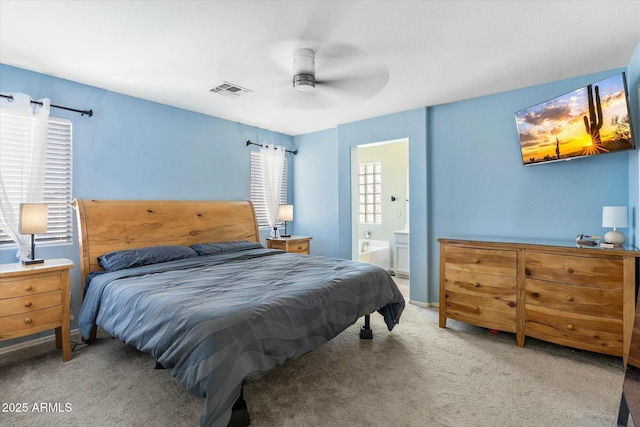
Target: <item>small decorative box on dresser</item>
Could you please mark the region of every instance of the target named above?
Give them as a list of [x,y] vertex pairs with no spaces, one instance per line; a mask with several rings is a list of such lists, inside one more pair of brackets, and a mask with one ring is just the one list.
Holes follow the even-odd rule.
[[487,328],[516,333],[517,346],[524,346],[526,336],[585,350],[620,356],[626,365],[635,311],[637,262],[640,252],[630,247],[610,249],[594,247],[577,247],[574,242],[542,241],[520,241],[462,238],[458,239],[440,239],[440,278],[439,327],[446,327],[446,319],[450,318]]
[[288,237],[282,237],[277,239],[269,238],[267,240],[267,244],[269,249],[276,249],[283,250],[288,252],[306,254],[310,254],[310,241],[313,237],[301,236],[296,236],[295,235]]
[[74,265],[72,261],[65,259],[52,259],[40,264],[24,266],[20,263],[0,265],[0,341],[29,335],[55,328],[56,346],[63,349],[63,360],[67,362],[71,358],[70,335],[70,295],[69,272]]

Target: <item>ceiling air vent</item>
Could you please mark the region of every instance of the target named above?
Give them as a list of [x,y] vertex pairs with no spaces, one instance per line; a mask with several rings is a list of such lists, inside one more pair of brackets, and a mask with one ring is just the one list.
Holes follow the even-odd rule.
[[231,83],[224,81],[223,83],[217,86],[210,90],[211,92],[216,93],[220,95],[227,96],[239,96],[247,93],[251,93],[252,91]]

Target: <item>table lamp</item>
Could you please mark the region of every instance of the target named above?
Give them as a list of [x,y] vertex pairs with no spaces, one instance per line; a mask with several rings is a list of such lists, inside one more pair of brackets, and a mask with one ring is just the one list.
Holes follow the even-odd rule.
[[48,232],[47,231],[48,209],[48,205],[44,204],[26,203],[20,203],[20,210],[19,233],[22,234],[31,234],[31,259],[22,260],[22,265],[30,265],[44,262],[44,259],[35,259],[35,242],[34,235]]
[[604,242],[621,246],[625,241],[626,239],[624,234],[616,230],[618,228],[624,228],[628,227],[628,223],[627,206],[605,206],[603,209],[602,226],[607,228],[612,227],[613,231],[606,232],[604,236]]
[[285,230],[284,234],[281,234],[281,237],[291,237],[291,235],[287,233],[287,221],[292,221],[293,219],[293,205],[279,205],[278,214],[278,218],[282,221],[284,221],[285,226]]

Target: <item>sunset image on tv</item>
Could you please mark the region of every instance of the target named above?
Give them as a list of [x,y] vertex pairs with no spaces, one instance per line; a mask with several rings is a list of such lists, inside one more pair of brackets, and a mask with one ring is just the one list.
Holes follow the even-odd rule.
[[523,163],[525,165],[576,158],[634,148],[624,74],[620,73],[611,77],[520,111],[516,113],[516,121],[519,134]]

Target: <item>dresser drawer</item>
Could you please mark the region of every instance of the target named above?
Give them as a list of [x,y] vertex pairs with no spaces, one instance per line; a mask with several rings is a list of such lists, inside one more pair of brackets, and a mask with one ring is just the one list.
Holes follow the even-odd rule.
[[59,306],[62,304],[60,291],[53,291],[51,292],[41,293],[22,297],[10,298],[0,300],[0,316],[7,316],[22,313],[26,313],[50,307]]
[[526,278],[565,283],[614,289],[621,289],[623,281],[623,260],[619,258],[597,258],[561,255],[527,251],[525,263],[525,272]]
[[509,332],[516,332],[516,320],[515,297],[513,301],[505,300],[482,296],[473,295],[465,292],[459,292],[456,290],[448,290],[445,292],[446,316],[453,319],[479,326]]
[[38,331],[61,326],[62,322],[62,310],[60,306],[56,306],[40,310],[7,316],[0,317],[0,338],[3,338],[10,333],[14,336],[18,336],[22,331],[26,331],[30,334]]
[[601,318],[577,314],[568,315],[564,312],[530,305],[526,305],[526,320],[525,325],[526,335],[558,344],[591,351],[620,356],[623,351],[623,325],[621,319]]
[[60,273],[52,273],[46,274],[32,275],[28,277],[20,278],[11,278],[0,281],[0,299],[16,297],[52,291],[61,289],[62,280]]
[[601,288],[558,283],[526,279],[526,304],[538,306],[570,313],[589,315],[599,317],[621,319],[623,314],[623,293],[622,289]]
[[479,273],[470,273],[450,268],[447,264],[445,271],[445,291],[453,291],[459,293],[464,293],[484,297],[500,299],[510,301],[515,305],[516,295],[516,278],[511,276],[502,276]]
[[478,249],[465,247],[447,246],[445,250],[445,259],[448,269],[470,272],[510,276],[515,277],[517,272],[516,265],[516,251],[512,251],[485,249]]

